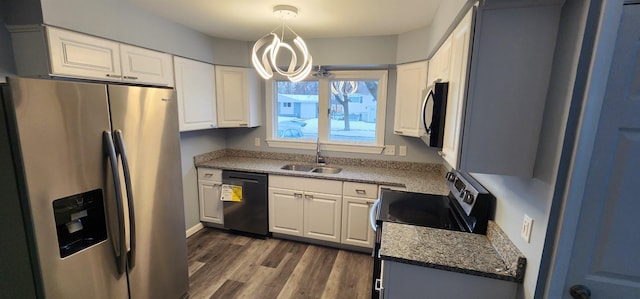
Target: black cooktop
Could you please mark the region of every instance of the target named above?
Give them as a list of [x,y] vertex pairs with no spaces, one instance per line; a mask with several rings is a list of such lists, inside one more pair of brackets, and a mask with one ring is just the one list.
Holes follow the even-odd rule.
[[377,220],[381,221],[408,224],[449,230],[464,231],[463,227],[460,223],[456,216],[448,196],[418,193],[393,190],[382,190],[380,208],[378,214]]

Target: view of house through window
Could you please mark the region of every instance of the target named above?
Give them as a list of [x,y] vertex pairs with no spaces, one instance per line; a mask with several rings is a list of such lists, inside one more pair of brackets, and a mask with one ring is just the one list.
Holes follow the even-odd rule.
[[286,139],[290,138],[299,139],[316,139],[318,136],[318,105],[319,101],[318,92],[318,81],[305,81],[299,82],[281,81],[277,81],[277,137]]
[[[365,79],[340,78],[340,75],[311,81],[293,82],[282,80],[273,81],[274,92],[273,96],[277,97],[277,113],[273,114],[278,116],[273,119],[275,128],[273,139],[297,141],[314,140],[318,138],[336,143],[361,144],[379,144],[382,140],[376,140],[378,133],[377,116],[379,108],[379,92],[378,87],[381,81],[375,77],[371,78],[362,75]],[[326,128],[321,128],[318,124],[326,124]],[[324,87],[328,90],[319,90]],[[320,111],[321,107],[326,110]]]

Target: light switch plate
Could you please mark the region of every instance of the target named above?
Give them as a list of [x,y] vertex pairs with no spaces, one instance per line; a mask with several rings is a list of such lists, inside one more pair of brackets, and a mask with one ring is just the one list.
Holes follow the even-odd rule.
[[533,225],[533,219],[529,216],[526,213],[524,216],[521,233],[521,237],[528,243],[530,243],[531,234]]
[[385,145],[384,151],[384,155],[395,155],[395,145]]
[[256,147],[260,147],[261,145],[261,141],[259,137],[256,137],[254,141],[254,144]]
[[407,154],[407,146],[399,146],[399,156],[406,156]]

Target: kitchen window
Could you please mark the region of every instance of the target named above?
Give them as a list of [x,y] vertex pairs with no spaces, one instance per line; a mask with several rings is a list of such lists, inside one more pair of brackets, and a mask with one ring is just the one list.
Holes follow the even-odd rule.
[[267,144],[272,147],[303,149],[315,149],[318,137],[324,150],[380,154],[384,147],[384,137],[387,85],[387,70],[364,70],[360,71],[333,71],[331,76],[326,78],[312,78],[299,82],[291,82],[284,78],[276,78],[266,81],[267,106],[271,113],[267,113]]

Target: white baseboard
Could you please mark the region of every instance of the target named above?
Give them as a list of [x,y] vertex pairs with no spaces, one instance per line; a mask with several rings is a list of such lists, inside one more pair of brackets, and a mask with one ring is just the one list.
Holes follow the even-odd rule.
[[186,230],[186,236],[187,238],[196,233],[200,230],[204,228],[204,225],[201,223],[199,223]]

